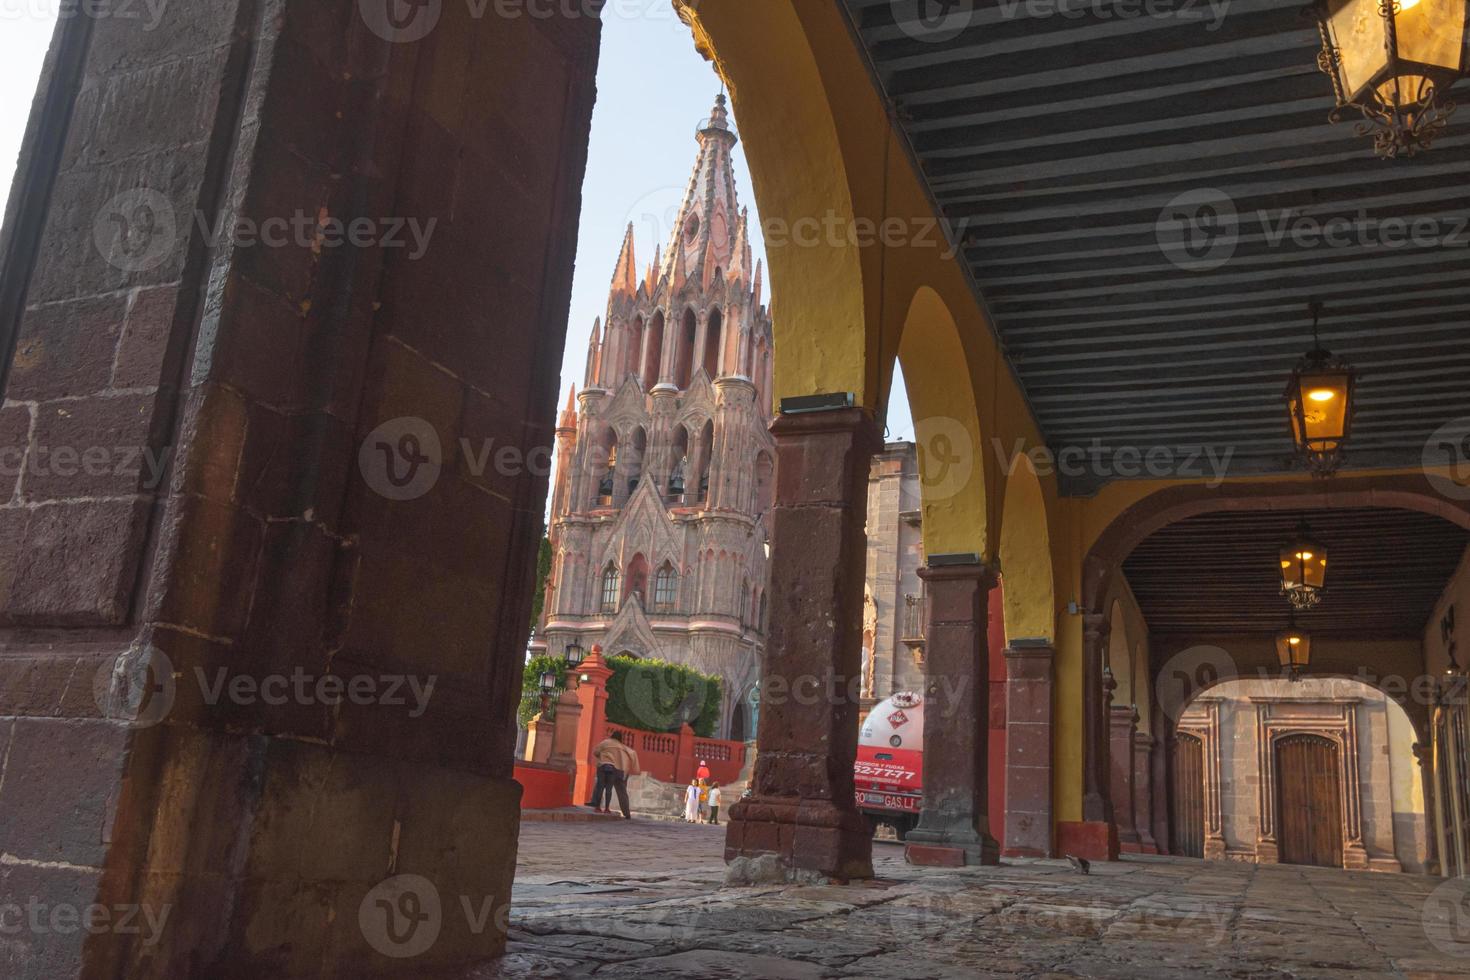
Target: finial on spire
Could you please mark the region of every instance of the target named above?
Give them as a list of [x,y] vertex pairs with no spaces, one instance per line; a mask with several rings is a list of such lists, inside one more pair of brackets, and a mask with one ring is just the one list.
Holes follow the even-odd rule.
[[728,130],[727,98],[722,90],[717,97],[706,128]]
[[634,242],[634,225],[630,222],[627,227],[624,240],[612,282],[613,291],[632,295],[636,293],[638,280],[636,269]]

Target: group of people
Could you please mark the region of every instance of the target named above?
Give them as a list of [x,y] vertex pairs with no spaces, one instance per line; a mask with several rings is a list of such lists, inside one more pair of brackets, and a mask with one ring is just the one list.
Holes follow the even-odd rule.
[[[590,806],[598,813],[610,814],[614,793],[623,819],[631,819],[627,781],[629,776],[641,773],[637,752],[624,743],[621,731],[615,731],[593,748],[593,758],[596,764],[596,777]],[[721,798],[719,783],[711,779],[708,763],[701,760],[695,776],[686,790],[683,819],[687,822],[717,824]]]
[[709,779],[707,766],[701,762],[701,769],[706,775],[692,780],[685,792],[684,821],[692,823],[702,823],[717,824],[721,797],[721,792],[718,782]]

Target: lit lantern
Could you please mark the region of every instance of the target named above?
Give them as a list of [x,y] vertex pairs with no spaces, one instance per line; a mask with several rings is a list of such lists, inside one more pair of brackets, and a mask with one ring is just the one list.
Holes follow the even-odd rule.
[[1327,552],[1325,546],[1314,539],[1309,526],[1303,521],[1292,540],[1282,547],[1279,558],[1283,594],[1287,596],[1294,608],[1300,610],[1310,609],[1318,604],[1325,589],[1325,579],[1327,568]]
[[1314,348],[1299,361],[1291,374],[1284,396],[1287,404],[1291,431],[1296,452],[1314,476],[1331,476],[1341,464],[1344,444],[1350,435],[1353,418],[1356,371],[1349,363],[1322,348],[1317,340],[1320,306],[1312,304]]
[[1294,624],[1276,636],[1276,645],[1280,664],[1290,680],[1296,681],[1309,664],[1312,644],[1311,635],[1303,630],[1297,629]]
[[1329,119],[1338,123],[1347,109],[1357,109],[1365,119],[1357,127],[1359,135],[1374,135],[1376,152],[1386,157],[1409,156],[1428,148],[1456,107],[1448,98],[1451,86],[1467,71],[1465,39],[1467,0],[1317,0],[1314,9],[1323,47],[1318,57],[1319,68],[1331,77],[1337,104]]

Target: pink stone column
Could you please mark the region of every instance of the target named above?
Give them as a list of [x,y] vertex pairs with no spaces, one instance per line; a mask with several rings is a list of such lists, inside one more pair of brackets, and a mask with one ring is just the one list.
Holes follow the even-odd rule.
[[1014,640],[1005,650],[1008,677],[1006,703],[1006,806],[1003,856],[1051,857],[1054,853],[1052,829],[1053,811],[1052,755],[1053,749],[1053,668],[1055,653],[1053,646],[1045,640]]
[[1138,732],[1134,734],[1133,755],[1133,776],[1135,824],[1139,843],[1139,849],[1142,853],[1157,854],[1159,849],[1151,827],[1153,790],[1151,760],[1154,738],[1146,733]]
[[856,758],[859,714],[861,624],[865,570],[865,507],[870,459],[881,446],[881,431],[867,410],[852,408],[781,415],[772,426],[778,454],[776,497],[772,514],[773,546],[769,641],[765,648],[757,762],[750,796],[731,807],[725,851],[731,881],[845,880],[872,877],[871,830],[856,806],[853,769]]
[[1137,712],[1133,705],[1115,705],[1110,710],[1111,786],[1114,820],[1118,830],[1118,840],[1122,851],[1136,853],[1140,850],[1140,840],[1135,822],[1134,773],[1134,736],[1136,732]]
[[907,834],[906,858],[910,863],[949,866],[999,863],[999,846],[990,831],[988,802],[989,660],[987,635],[989,594],[998,581],[994,572],[978,562],[949,565],[931,565],[919,571],[928,595],[925,634],[924,795],[919,824]]

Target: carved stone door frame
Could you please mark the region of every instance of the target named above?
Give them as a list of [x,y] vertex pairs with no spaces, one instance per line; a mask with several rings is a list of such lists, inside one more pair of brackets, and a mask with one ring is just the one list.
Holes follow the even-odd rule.
[[1357,708],[1362,699],[1348,698],[1300,699],[1268,697],[1252,697],[1255,706],[1259,781],[1257,785],[1258,823],[1256,858],[1259,863],[1278,863],[1276,745],[1279,739],[1294,735],[1316,735],[1332,741],[1338,748],[1343,850],[1342,867],[1346,869],[1367,869],[1370,863],[1362,832],[1362,799],[1358,760]]
[[1202,695],[1194,701],[1190,708],[1197,706],[1203,709],[1205,717],[1201,720],[1182,718],[1176,725],[1176,732],[1190,735],[1200,740],[1203,746],[1204,858],[1209,861],[1225,859],[1226,843],[1223,835],[1221,777],[1220,706],[1224,698]]

